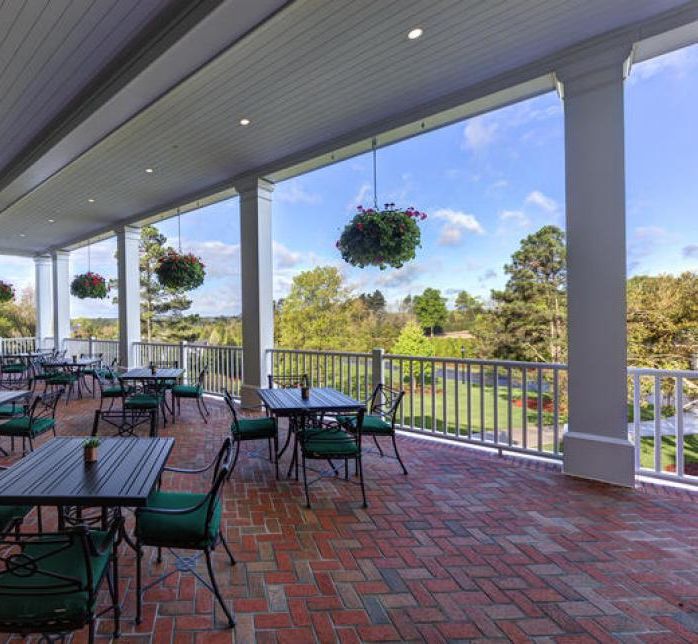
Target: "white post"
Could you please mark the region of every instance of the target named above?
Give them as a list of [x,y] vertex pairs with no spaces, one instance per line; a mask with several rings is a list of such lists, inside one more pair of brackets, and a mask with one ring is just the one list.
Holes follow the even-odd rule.
[[34,258],[35,268],[35,293],[36,327],[35,332],[37,348],[43,348],[44,340],[53,335],[53,299],[52,276],[52,261],[49,255],[39,256]]
[[53,292],[53,329],[54,347],[58,350],[63,349],[63,341],[70,337],[71,330],[70,325],[70,299],[69,284],[70,280],[69,271],[69,251],[58,250],[52,252]]
[[247,181],[236,186],[240,199],[241,276],[242,288],[242,338],[244,367],[241,397],[243,406],[252,406],[260,403],[254,390],[265,385],[268,369],[266,350],[273,348],[273,274],[271,216],[273,183],[260,178]]
[[372,351],[372,367],[371,390],[368,395],[372,394],[376,387],[380,384],[384,384],[384,350],[381,348],[374,348]]
[[626,486],[634,486],[633,447],[628,438],[627,411],[625,190],[623,79],[631,48],[623,47],[590,57],[559,71],[558,78],[563,84],[565,124],[566,195],[568,294],[569,429],[564,438],[564,473],[571,475]]
[[134,343],[139,342],[141,338],[140,315],[140,281],[139,256],[140,228],[133,226],[125,226],[117,231],[118,283],[119,341],[119,363],[126,367],[135,366]]

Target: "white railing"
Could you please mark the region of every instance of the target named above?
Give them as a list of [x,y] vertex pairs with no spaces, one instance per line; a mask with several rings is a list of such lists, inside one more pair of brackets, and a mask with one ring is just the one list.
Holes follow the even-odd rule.
[[372,392],[374,379],[373,368],[373,353],[366,353],[281,349],[267,350],[270,361],[270,374],[300,379],[301,375],[307,375],[313,387],[332,387],[358,400],[366,400]]
[[207,371],[204,381],[204,389],[207,393],[222,394],[227,389],[234,397],[239,397],[242,383],[242,371],[243,367],[242,348],[233,346],[190,344],[186,342],[175,343],[147,342],[139,342],[134,345],[135,359],[136,363],[144,366],[153,363],[161,363],[176,364],[185,370],[185,380],[192,384],[196,382],[201,371],[206,367]]
[[37,349],[37,339],[33,337],[23,337],[19,338],[0,338],[0,354],[6,355],[11,354],[26,353],[34,351]]
[[677,479],[689,483],[698,484],[698,371],[688,371],[629,368],[628,372],[632,398],[632,415],[629,419],[629,435],[635,446],[635,466],[637,474],[659,478]]
[[118,364],[119,350],[119,344],[118,340],[105,340],[92,337],[87,339],[79,338],[69,338],[63,340],[63,349],[65,349],[68,355],[80,355],[82,354],[92,356],[102,355],[103,364],[110,366],[115,359]]

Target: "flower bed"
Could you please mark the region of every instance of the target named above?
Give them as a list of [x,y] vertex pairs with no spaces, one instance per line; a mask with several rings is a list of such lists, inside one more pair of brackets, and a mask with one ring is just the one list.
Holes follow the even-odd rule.
[[192,254],[182,254],[170,249],[159,261],[155,269],[159,282],[164,286],[168,288],[175,289],[192,290],[202,285],[205,277],[205,266],[198,257]]
[[427,215],[411,207],[405,210],[396,208],[394,204],[386,204],[383,210],[368,209],[358,206],[358,212],[345,227],[336,245],[345,261],[356,267],[377,266],[382,270],[388,267],[400,268],[407,262],[415,258],[416,248],[421,245],[421,234],[418,222],[426,219]]
[[76,275],[71,284],[71,294],[81,299],[103,299],[107,297],[109,290],[106,280],[103,276],[90,271],[84,274]]

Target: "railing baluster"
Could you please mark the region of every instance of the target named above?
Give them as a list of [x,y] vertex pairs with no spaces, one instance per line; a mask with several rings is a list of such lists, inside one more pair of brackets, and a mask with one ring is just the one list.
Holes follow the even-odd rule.
[[683,397],[683,378],[678,376],[675,383],[676,389],[675,404],[676,426],[676,473],[681,479],[684,475],[684,420]]
[[662,458],[661,411],[661,381],[659,376],[655,376],[654,381],[654,470],[658,473],[662,471]]

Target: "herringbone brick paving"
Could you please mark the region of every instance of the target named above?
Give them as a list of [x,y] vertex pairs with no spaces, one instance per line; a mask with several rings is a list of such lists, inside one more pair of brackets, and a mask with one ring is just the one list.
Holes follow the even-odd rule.
[[[268,461],[249,455],[254,446],[245,445],[232,481],[225,487],[224,530],[239,563],[231,568],[220,551],[215,564],[223,592],[238,614],[235,631],[225,630],[219,609],[214,617],[212,596],[190,576],[177,574],[145,595],[144,624],[134,625],[134,556],[125,544],[121,552],[121,587],[124,600],[123,642],[304,642],[416,641],[665,642],[698,640],[698,508],[694,494],[649,485],[632,491],[562,477],[554,465],[533,464],[514,458],[501,458],[453,445],[400,436],[399,443],[410,474],[403,477],[396,462],[370,454],[364,458],[369,509],[361,508],[359,488],[327,478],[313,486],[313,510],[305,509],[302,485],[292,480],[276,481]],[[184,467],[202,466],[212,458],[228,430],[229,420],[223,405],[212,401],[212,420],[205,426],[189,404],[177,424],[161,432],[177,438],[171,464]],[[95,403],[88,399],[59,408],[59,434],[87,435]],[[207,488],[204,478],[167,475],[163,487],[199,491]],[[146,575],[154,577],[173,564],[170,555],[158,566],[154,552],[146,552]],[[100,639],[109,640],[112,624],[107,616],[99,624]],[[75,635],[75,641],[85,641],[85,632]]]

